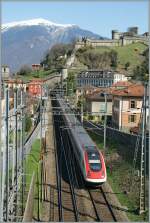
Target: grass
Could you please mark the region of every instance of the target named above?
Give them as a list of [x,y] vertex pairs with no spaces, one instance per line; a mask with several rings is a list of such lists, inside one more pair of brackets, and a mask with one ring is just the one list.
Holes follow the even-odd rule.
[[42,71],[33,71],[27,75],[21,76],[23,75],[17,75],[16,78],[19,79],[23,80],[24,81],[28,81],[34,78],[37,79],[35,78],[40,79],[42,79],[47,77],[47,76],[55,74],[55,71],[53,70],[44,71],[40,70]]
[[[110,158],[114,156],[113,155],[117,153],[117,149],[118,145],[112,141],[107,138],[107,153],[105,153],[106,162],[107,170],[108,183],[111,185],[112,189],[113,190],[122,206],[126,209],[128,209],[128,212],[126,212],[128,217],[131,221],[140,221],[138,222],[144,221],[148,221],[148,214],[147,212],[143,214],[139,215],[137,213],[139,202],[138,198],[139,190],[139,181],[133,183],[133,190],[129,193],[124,193],[129,190],[129,188],[131,180],[130,175],[132,168],[131,164],[130,164],[124,160],[120,157],[116,160],[115,161]],[[93,140],[101,150],[102,152],[103,150],[103,137],[95,134],[96,133],[90,132],[89,133],[89,134]],[[112,171],[110,173],[110,163],[112,167]],[[109,157],[109,162],[108,160]]]
[[[126,181],[130,180],[128,178],[128,174],[130,170],[131,172],[131,166],[125,162],[123,160],[117,168],[117,166],[112,168],[114,169],[111,174],[109,168],[107,168],[107,171],[108,181],[112,188],[115,194],[116,192],[117,194],[118,199],[123,207],[128,209],[127,215],[130,220],[133,221],[137,221],[139,222],[144,221],[148,221],[148,213],[142,214],[143,215],[138,215],[138,201],[137,197],[133,196],[135,195],[135,193],[131,193],[127,194],[125,192],[127,188],[128,182]],[[137,192],[136,188],[133,189]]]
[[[35,172],[36,180],[37,182],[38,165],[38,164],[40,157],[40,139],[38,139],[33,143],[31,151],[26,161],[26,184],[27,182],[26,190],[29,191],[29,189],[33,172]],[[37,185],[36,187],[35,185],[34,196],[34,216],[37,216],[38,204],[37,199],[36,199],[38,195]],[[40,178],[40,167],[39,169],[39,180]]]
[[132,72],[134,68],[142,62],[144,58],[142,55],[143,52],[148,46],[142,43],[134,43],[126,46],[112,47],[104,47],[106,46],[99,47],[101,46],[92,49],[88,49],[87,52],[90,52],[102,54],[102,53],[112,51],[110,50],[115,50],[118,54],[118,65],[117,69],[120,70],[125,70],[125,65],[128,61],[130,64],[129,71],[131,71]]

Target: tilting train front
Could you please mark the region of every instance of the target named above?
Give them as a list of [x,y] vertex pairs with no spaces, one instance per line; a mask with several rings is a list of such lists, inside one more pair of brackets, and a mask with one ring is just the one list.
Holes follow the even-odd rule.
[[57,100],[63,114],[63,118],[68,130],[67,130],[71,139],[72,144],[76,158],[78,162],[85,181],[89,183],[96,184],[101,184],[105,182],[107,177],[106,174],[106,169],[104,160],[103,156],[96,146],[95,144],[81,124],[75,116],[71,109],[65,101],[65,100],[61,98],[57,95]]
[[106,180],[106,170],[104,160],[102,154],[98,151],[96,147],[95,148],[87,147],[87,149],[85,153],[85,163],[86,173],[85,180],[92,183],[104,183]]

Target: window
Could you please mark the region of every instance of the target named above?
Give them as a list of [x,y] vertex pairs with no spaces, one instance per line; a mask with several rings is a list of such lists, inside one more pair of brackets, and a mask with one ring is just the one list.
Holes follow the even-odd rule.
[[136,115],[129,115],[128,118],[128,122],[131,123],[135,123],[136,121]]
[[100,170],[101,168],[101,163],[90,163],[90,168],[92,171],[96,171],[95,172]]
[[105,112],[105,103],[101,103],[100,106],[100,112]]
[[135,108],[136,106],[136,101],[132,100],[130,102],[130,108]]

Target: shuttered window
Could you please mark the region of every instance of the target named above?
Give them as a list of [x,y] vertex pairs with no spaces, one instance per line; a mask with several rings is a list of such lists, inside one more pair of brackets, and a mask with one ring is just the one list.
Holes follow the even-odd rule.
[[129,115],[128,118],[128,122],[131,123],[135,123],[136,121],[136,115]]

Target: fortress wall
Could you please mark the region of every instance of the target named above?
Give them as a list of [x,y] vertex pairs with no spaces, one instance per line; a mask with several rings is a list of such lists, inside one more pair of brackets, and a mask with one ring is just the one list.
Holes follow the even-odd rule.
[[86,42],[80,41],[76,42],[75,49],[78,49],[85,46],[94,46],[92,47],[105,46],[111,47],[118,46],[123,46],[134,43],[139,42],[147,44],[149,44],[149,38],[147,37],[131,37],[131,38],[126,36],[121,39],[105,40],[95,40],[87,39]]
[[144,37],[136,37],[134,38],[123,38],[123,45],[126,45],[139,42],[146,44],[149,44],[149,39]]
[[123,41],[119,40],[103,40],[95,41],[89,40],[91,41],[87,41],[86,43],[80,41],[76,43],[75,48],[76,49],[78,49],[85,46],[94,46],[92,47],[105,46],[111,47],[115,46],[119,46],[123,45],[120,43]]

